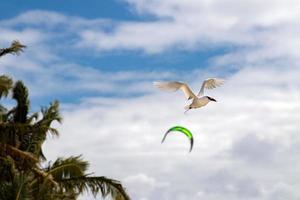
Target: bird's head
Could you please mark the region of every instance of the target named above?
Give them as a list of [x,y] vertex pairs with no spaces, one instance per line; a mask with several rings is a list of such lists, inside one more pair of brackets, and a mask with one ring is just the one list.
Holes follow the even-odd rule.
[[217,102],[217,100],[211,97],[207,96],[207,98],[211,101]]

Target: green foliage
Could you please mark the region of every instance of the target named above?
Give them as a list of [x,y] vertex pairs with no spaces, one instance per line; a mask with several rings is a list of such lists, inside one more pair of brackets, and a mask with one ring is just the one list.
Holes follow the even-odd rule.
[[[130,199],[119,181],[107,178],[103,176],[98,177],[87,174],[89,163],[81,158],[81,156],[72,156],[68,158],[59,158],[54,162],[45,167],[41,167],[46,159],[42,150],[42,145],[46,140],[48,135],[59,136],[59,132],[53,127],[53,123],[62,121],[59,110],[59,101],[52,102],[48,107],[42,107],[40,112],[30,114],[30,104],[28,90],[22,81],[18,81],[14,84],[10,77],[3,75],[0,78],[0,98],[7,97],[10,92],[12,95],[12,99],[16,101],[16,106],[10,110],[0,104],[0,200],[76,200],[79,195],[85,192],[90,192],[96,197],[99,193],[103,198],[110,196],[115,200],[128,200]],[[0,57],[6,54],[19,54],[26,47],[15,40],[9,48],[0,49]]]
[[[1,75],[0,78],[0,100],[3,97],[7,97],[8,94],[11,88],[12,88],[13,82],[11,78],[7,76],[3,75]],[[6,115],[7,109],[0,104],[0,122],[4,121],[6,117]]]
[[23,139],[21,144],[20,149],[25,150],[32,153],[37,156],[40,160],[45,161],[46,159],[42,151],[42,145],[46,139],[47,134],[49,134],[57,136],[59,135],[58,131],[54,128],[50,127],[54,121],[61,122],[62,119],[59,112],[59,105],[58,101],[54,101],[52,104],[51,102],[49,107],[42,107],[41,112],[42,116],[40,120],[35,120],[39,118],[38,113],[34,113],[32,116],[27,119],[27,123],[33,123],[32,128],[32,130],[27,132],[27,134],[23,136]]
[[50,163],[45,169],[46,173],[48,173],[59,186],[59,190],[57,192],[71,199],[82,193],[91,191],[95,198],[97,194],[101,193],[103,198],[110,195],[116,200],[128,200],[130,199],[124,190],[120,182],[112,179],[107,178],[103,176],[99,177],[92,176],[85,174],[87,170],[89,165],[87,161],[82,160],[80,156],[64,158],[59,158],[51,165]]
[[28,187],[27,186],[30,181],[29,176],[28,178],[27,174],[21,173],[16,172],[15,175],[11,181],[7,182],[0,182],[0,192],[1,200],[31,200],[32,198],[30,188]]
[[103,198],[110,194],[114,199],[119,200],[128,200],[130,199],[128,195],[127,195],[119,181],[118,181],[104,177],[105,176],[97,177],[82,176],[80,177],[76,177],[65,179],[60,182],[60,184],[66,191],[75,189],[75,193],[81,193],[91,191],[95,198],[97,194],[101,193]]
[[0,57],[5,55],[8,54],[12,54],[19,55],[22,51],[23,53],[24,48],[26,48],[26,46],[20,43],[20,42],[16,40],[14,41],[13,41],[10,47],[6,48],[4,48],[0,49]]
[[65,159],[59,157],[53,164],[48,166],[48,168],[46,168],[46,172],[51,174],[53,178],[57,181],[64,180],[62,179],[67,179],[73,177],[79,177],[83,176],[89,165],[87,161],[83,161],[80,157],[81,156],[72,157],[74,156]]
[[22,81],[17,81],[12,91],[13,91],[13,93],[12,98],[16,100],[17,101],[17,105],[14,110],[14,122],[26,123],[27,117],[29,110],[29,106],[28,91],[26,87],[24,85]]
[[8,94],[10,89],[12,88],[13,82],[11,78],[7,76],[3,75],[1,75],[0,78],[0,99],[3,95],[5,98]]

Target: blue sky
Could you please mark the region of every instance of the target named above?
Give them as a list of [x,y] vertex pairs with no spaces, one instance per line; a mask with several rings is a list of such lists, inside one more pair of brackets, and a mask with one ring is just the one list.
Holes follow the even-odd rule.
[[[96,55],[91,52],[77,54],[73,52],[67,53],[65,56],[73,60],[77,63],[92,65],[96,63],[101,64],[101,69],[114,71],[115,70],[159,70],[169,68],[175,70],[180,69],[178,70],[194,69],[204,67],[208,65],[209,59],[216,55],[226,52],[226,49],[232,46],[225,46],[222,48],[214,48],[200,49],[196,48],[189,51],[182,51],[180,48],[176,49],[170,49],[162,54],[158,54],[148,55],[142,52],[133,50],[134,51],[116,51],[102,52]],[[1,19],[8,19],[28,11],[37,10],[44,10],[57,12],[72,16],[79,16],[86,19],[103,18],[113,20],[127,21],[128,20],[137,22],[142,21],[150,21],[151,19],[156,20],[153,16],[148,14],[140,15],[131,7],[128,2],[119,0],[107,1],[100,1],[94,0],[85,2],[80,0],[76,0],[71,3],[66,1],[30,1],[26,2],[12,1],[7,1],[3,2],[1,12]]]
[[25,2],[21,2],[17,0],[13,0],[11,1],[6,1],[2,2],[1,14],[1,19],[9,18],[29,10],[33,10],[37,9],[48,10],[59,12],[62,12],[69,15],[78,15],[87,18],[108,18],[124,20],[127,19],[138,19],[138,17],[131,12],[128,5],[125,1],[103,1],[91,0],[87,1],[75,0],[71,2],[54,0],[55,1],[47,0],[42,2],[37,0],[32,0]]
[[[57,44],[47,46],[52,51],[57,51],[62,58],[74,63],[87,66],[109,72],[120,71],[139,71],[143,72],[160,71],[181,72],[204,68],[210,65],[211,59],[233,48],[231,45],[223,45],[217,48],[200,48],[194,47],[188,50],[178,47],[166,49],[164,52],[147,53],[136,49],[115,49],[112,51],[106,51],[96,52],[91,49],[77,49],[74,51],[68,51],[61,45],[56,45],[60,43],[63,44],[67,38],[69,44],[76,39],[74,33],[68,33],[67,35],[56,39]],[[154,15],[150,14],[138,14],[136,10],[132,8],[128,2],[124,1],[89,1],[88,3],[81,1],[73,1],[71,6],[69,2],[37,1],[22,2],[12,1],[3,2],[1,19],[6,20],[33,11],[45,11],[73,17],[80,17],[88,20],[99,19],[104,19],[116,21],[125,21],[142,22],[156,20]],[[76,98],[77,95],[81,95],[90,96],[88,92],[83,91],[74,95],[70,95],[65,93],[55,96],[62,101],[69,102]],[[50,98],[41,97],[37,98],[34,97],[32,102],[41,104],[45,101],[50,101]],[[51,31],[65,34],[64,26],[56,25],[54,30]],[[21,24],[15,24],[15,28],[20,30],[28,28],[28,24]],[[110,94],[103,92],[103,96],[118,94]],[[43,28],[43,24],[33,26]],[[53,43],[52,39],[49,43]]]
[[[71,5],[66,1],[3,1],[1,7],[0,46],[8,46],[12,40],[18,39],[29,47],[19,56],[7,55],[0,60],[0,72],[24,81],[29,88],[34,111],[55,99],[60,100],[64,124],[55,124],[61,134],[60,138],[47,141],[45,148],[46,155],[51,161],[59,156],[82,155],[91,162],[91,172],[121,180],[134,200],[187,200],[218,200],[222,199],[239,200],[270,200],[283,199],[296,200],[300,198],[299,154],[300,84],[299,33],[300,5],[298,0],[237,1],[233,0],[134,0],[112,1],[76,1]],[[186,102],[181,93],[165,93],[153,87],[152,82],[159,80],[178,80],[187,82],[195,93],[200,88],[202,81],[209,77],[220,77],[226,80],[225,85],[205,93],[217,99],[218,103],[212,103],[201,109],[191,111],[187,116],[183,114]],[[160,144],[164,131],[175,125],[187,126],[194,134],[195,139],[193,153],[187,154],[188,146],[179,134],[169,138],[164,144]],[[91,199],[90,195],[84,195],[81,199]]]

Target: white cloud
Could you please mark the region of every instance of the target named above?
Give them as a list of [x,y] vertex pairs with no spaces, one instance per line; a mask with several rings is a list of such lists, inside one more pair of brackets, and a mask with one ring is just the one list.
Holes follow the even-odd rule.
[[[71,41],[77,36],[73,32],[89,27],[105,26],[107,20],[88,20],[78,17],[66,16],[56,12],[38,11],[29,11],[9,20],[4,20],[0,21],[0,34],[4,36],[0,38],[0,43],[3,47],[8,46],[13,40],[17,39],[27,46],[24,52],[19,56],[8,55],[0,59],[1,73],[10,74],[15,79],[22,79],[30,89],[31,93],[34,97],[44,97],[48,95],[61,95],[72,96],[85,93],[125,95],[134,94],[138,94],[142,92],[146,92],[145,88],[149,87],[145,82],[158,78],[164,78],[169,77],[174,73],[168,72],[153,71],[147,72],[140,72],[121,70],[113,72],[109,72],[100,69],[104,66],[94,64],[87,66],[78,63],[72,59],[68,59],[69,56],[80,57],[79,53],[75,52]],[[65,29],[59,31],[56,29],[63,26]]]
[[[295,189],[300,179],[297,158],[300,139],[298,132],[299,126],[300,97],[296,92],[300,86],[299,81],[293,77],[298,74],[274,68],[268,68],[266,76],[257,76],[265,71],[259,68],[244,68],[229,78],[223,87],[207,93],[218,99],[218,103],[211,103],[205,108],[193,111],[187,115],[183,114],[185,102],[182,93],[164,93],[160,91],[136,98],[122,99],[114,98],[85,100],[79,105],[68,105],[64,110],[64,124],[59,128],[62,134],[60,140],[48,141],[45,148],[53,150],[47,154],[51,159],[61,155],[83,154],[85,158],[92,161],[92,171],[119,179],[124,183],[133,199],[199,199],[199,195],[203,198],[211,200],[224,199],[262,199],[271,200],[276,193],[287,196],[288,191],[293,191],[291,198],[296,199],[300,194]],[[169,127],[178,124],[186,126],[193,132],[195,139],[194,150],[188,154],[189,144],[185,137],[179,134],[170,135],[164,144],[159,143],[164,133]],[[277,184],[284,184],[286,187],[273,188]],[[190,84],[194,88],[198,85],[197,81]]]
[[[118,22],[100,19],[90,20],[52,12],[36,11],[28,12],[8,21],[1,21],[0,25],[5,36],[0,42],[6,44],[17,37],[31,47],[20,57],[6,57],[0,59],[1,71],[23,79],[37,96],[65,94],[81,91],[94,93],[90,97],[75,95],[81,102],[77,104],[63,104],[64,124],[58,127],[61,133],[60,140],[47,141],[44,152],[52,159],[61,156],[83,154],[86,159],[91,161],[91,170],[98,174],[121,180],[127,188],[133,199],[172,199],[176,200],[185,199],[197,200],[201,197],[208,200],[231,199],[229,200],[247,199],[299,199],[299,164],[298,160],[300,139],[299,135],[300,105],[299,59],[297,50],[299,46],[299,2],[290,0],[284,4],[280,1],[200,1],[158,0],[140,1],[129,1],[140,15],[150,14],[157,18],[153,21],[139,22],[128,21]],[[141,50],[148,53],[161,53],[170,49],[201,49],[225,46],[233,46],[225,55],[212,58],[211,68],[200,72],[196,70],[185,76],[181,72],[157,71],[151,73],[130,71],[113,73],[99,70],[100,66],[84,66],[64,57],[63,51],[79,47],[85,51],[87,47],[98,50]],[[198,80],[211,75],[225,75],[230,64],[235,71],[227,75],[227,81],[223,88],[206,93],[217,98],[218,103],[212,103],[202,109],[183,115],[184,100],[180,92],[171,94],[154,91],[151,84],[153,79],[163,79],[176,78],[189,81],[191,76]],[[181,135],[172,135],[164,144],[160,144],[164,131],[177,123],[186,126],[194,133],[195,143],[193,152],[189,154],[187,139]],[[138,92],[146,95],[125,98],[99,96],[100,92],[131,94]],[[60,49],[55,48],[52,42],[56,40],[65,46]],[[190,82],[193,89],[199,89],[199,81]],[[61,32],[56,32],[55,28],[65,26]]]
[[74,16],[70,16],[66,15],[56,12],[41,10],[33,10],[22,13],[12,19],[4,20],[0,21],[1,25],[8,27],[23,26],[31,26],[37,28],[41,27],[42,26],[43,28],[52,29],[59,26],[64,26],[66,32],[68,29],[83,28],[87,27],[91,28],[93,27],[96,29],[106,27],[106,25],[111,25],[112,21],[108,19],[85,19],[80,17]]
[[269,197],[270,199],[279,200],[289,199],[294,200],[299,199],[300,196],[297,189],[297,186],[293,185],[291,185],[284,183],[280,182],[276,184],[275,184],[269,195]]
[[[267,51],[266,53],[271,50],[282,53],[285,51],[289,52],[299,48],[299,43],[292,42],[297,38],[299,30],[298,28],[300,16],[298,11],[300,6],[298,0],[290,0],[284,3],[278,0],[274,1],[244,1],[220,0],[202,1],[192,0],[184,1],[162,0],[126,0],[140,15],[153,15],[155,19],[144,22],[130,21],[126,21],[116,25],[109,31],[87,29],[80,32],[81,40],[78,46],[85,47],[93,47],[99,50],[127,49],[132,50],[142,50],[148,53],[159,53],[173,48],[184,49],[206,49],[218,46],[222,46],[235,45],[240,47],[249,46],[258,46]],[[291,41],[286,44],[286,40]]]

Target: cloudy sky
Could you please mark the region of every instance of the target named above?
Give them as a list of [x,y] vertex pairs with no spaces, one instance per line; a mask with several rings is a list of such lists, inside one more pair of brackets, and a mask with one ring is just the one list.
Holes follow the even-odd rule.
[[[133,200],[300,200],[300,194],[300,123],[300,55],[300,2],[296,0],[149,0],[120,0],[100,1],[96,0],[82,1],[35,0],[27,1],[10,0],[1,2],[0,31],[0,47],[8,46],[12,40],[18,39],[29,47],[21,56],[6,56],[0,59],[0,72],[24,81],[29,86],[33,111],[56,99],[60,101],[64,124],[56,125],[62,135],[58,138],[50,138],[43,148],[50,161],[59,156],[82,155],[91,162],[90,171],[122,181]],[[219,101],[198,110],[193,110],[186,115],[183,114],[186,101],[181,93],[165,93],[154,89],[151,82],[159,80],[180,80],[189,83],[195,92],[199,90],[203,79],[209,77],[223,77],[227,83],[222,87],[206,93]],[[173,125],[182,125],[190,129],[195,139],[193,152],[188,153],[189,145],[187,139],[178,133],[168,137],[164,145],[160,144],[164,132]],[[81,200],[91,200],[92,196],[84,195]]]

